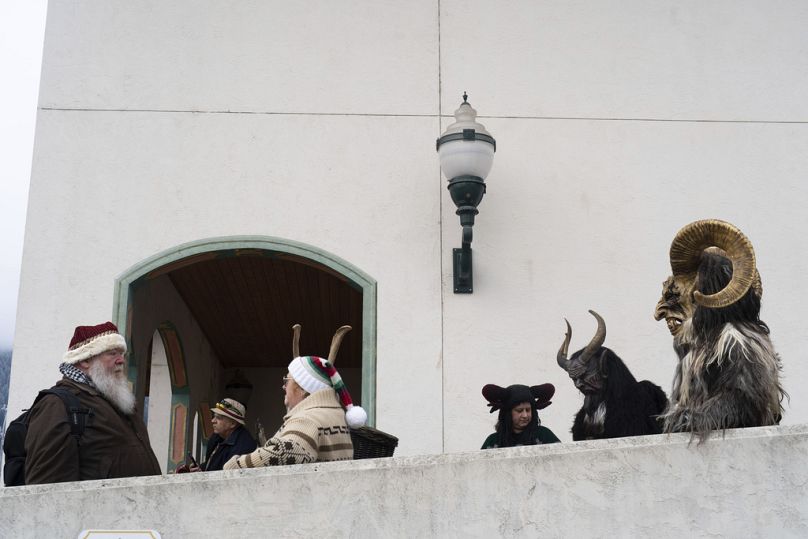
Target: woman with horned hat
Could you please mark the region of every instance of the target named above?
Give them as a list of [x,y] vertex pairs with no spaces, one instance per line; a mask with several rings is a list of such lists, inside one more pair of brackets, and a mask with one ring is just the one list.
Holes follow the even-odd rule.
[[499,410],[498,420],[495,427],[496,432],[487,437],[481,449],[485,449],[539,444],[556,443],[560,441],[551,430],[541,425],[538,415],[538,410],[545,408],[551,404],[551,399],[555,390],[552,384],[547,383],[536,386],[514,385],[503,388],[493,384],[488,384],[482,388],[482,393],[491,409],[490,413]]

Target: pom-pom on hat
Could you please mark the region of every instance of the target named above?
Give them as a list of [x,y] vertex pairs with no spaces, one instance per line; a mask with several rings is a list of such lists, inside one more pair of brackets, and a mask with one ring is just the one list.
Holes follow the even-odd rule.
[[505,388],[492,384],[485,385],[482,389],[482,393],[491,408],[490,414],[502,408],[508,410],[523,402],[535,402],[536,408],[538,410],[545,408],[551,404],[551,399],[555,391],[553,384],[547,383],[530,387],[518,384],[509,386]]
[[211,410],[214,414],[231,419],[242,425],[245,425],[245,420],[246,410],[244,405],[234,399],[226,398],[216,404]]
[[74,364],[113,349],[122,349],[125,354],[127,349],[126,342],[123,336],[118,332],[118,328],[112,322],[107,322],[94,326],[80,326],[76,327],[67,352],[63,356],[63,363]]
[[335,367],[326,359],[315,356],[301,356],[293,359],[290,363],[288,369],[295,382],[309,394],[329,387],[336,391],[341,404],[346,411],[346,422],[351,429],[363,426],[367,420],[367,414],[361,407],[353,405],[351,397],[345,385]]

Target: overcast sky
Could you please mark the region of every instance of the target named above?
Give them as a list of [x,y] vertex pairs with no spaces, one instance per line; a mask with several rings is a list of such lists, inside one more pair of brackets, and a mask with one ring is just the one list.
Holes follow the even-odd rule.
[[30,172],[46,10],[47,0],[1,0],[0,5],[0,71],[2,78],[0,85],[0,231],[0,321],[0,348],[8,348],[12,345],[15,319]]

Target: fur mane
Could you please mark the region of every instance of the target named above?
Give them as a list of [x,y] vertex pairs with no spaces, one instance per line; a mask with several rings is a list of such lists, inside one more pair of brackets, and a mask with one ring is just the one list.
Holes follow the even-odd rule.
[[[662,433],[658,416],[664,412],[667,404],[667,398],[663,390],[649,381],[638,382],[620,357],[610,349],[602,347],[595,352],[591,361],[599,361],[604,384],[599,392],[586,394],[583,406],[576,415],[572,429],[573,440],[612,438]],[[577,357],[580,351],[572,356]]]
[[[781,362],[770,340],[768,327],[760,318],[760,298],[752,287],[741,300],[729,306],[716,309],[697,306],[692,319],[686,320],[674,342],[679,361],[674,379],[669,410],[664,416],[666,432],[691,432],[702,440],[708,437],[711,430],[779,424],[783,411],[782,400],[787,396],[779,381]],[[712,294],[726,286],[732,275],[731,262],[722,256],[704,253],[698,275],[699,288],[702,293]]]

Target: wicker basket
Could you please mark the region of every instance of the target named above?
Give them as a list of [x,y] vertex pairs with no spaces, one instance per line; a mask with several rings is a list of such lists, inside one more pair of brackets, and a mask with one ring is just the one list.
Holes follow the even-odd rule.
[[393,455],[395,449],[398,444],[398,438],[391,435],[370,427],[365,426],[357,429],[351,429],[351,437],[354,448],[354,459],[363,459],[389,457]]

